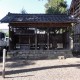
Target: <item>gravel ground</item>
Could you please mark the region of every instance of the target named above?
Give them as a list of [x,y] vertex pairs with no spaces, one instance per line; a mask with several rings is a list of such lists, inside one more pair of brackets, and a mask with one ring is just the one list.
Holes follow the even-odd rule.
[[13,61],[15,60],[10,60],[6,62],[6,72],[5,79],[2,78],[2,72],[1,74],[2,70],[2,63],[0,63],[0,80],[80,80],[80,58],[66,58],[68,59],[58,60],[60,59],[48,60],[17,60]]

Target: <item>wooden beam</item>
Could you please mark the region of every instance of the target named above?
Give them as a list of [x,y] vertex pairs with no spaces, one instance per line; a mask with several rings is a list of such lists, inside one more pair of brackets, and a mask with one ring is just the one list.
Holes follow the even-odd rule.
[[37,23],[10,23],[10,25],[14,27],[14,26],[17,27],[25,27],[23,26],[28,27],[72,27],[71,24],[71,22],[67,23],[39,23],[35,22]]

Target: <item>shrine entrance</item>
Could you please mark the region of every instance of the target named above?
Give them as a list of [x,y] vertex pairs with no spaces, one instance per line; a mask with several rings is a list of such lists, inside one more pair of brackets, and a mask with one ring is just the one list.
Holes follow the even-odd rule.
[[68,49],[69,43],[69,32],[66,26],[66,28],[59,28],[61,27],[54,28],[50,27],[49,29],[48,27],[42,28],[32,28],[34,27],[30,28],[32,27],[27,28],[25,27],[21,28],[23,27],[19,27],[15,28],[17,27],[12,27],[11,30],[13,30],[9,33],[13,35],[10,37],[12,40],[11,42],[10,40],[10,46],[11,44],[10,48],[16,50],[36,50],[34,49],[38,50],[42,50],[40,49],[44,50],[48,50],[61,49]]

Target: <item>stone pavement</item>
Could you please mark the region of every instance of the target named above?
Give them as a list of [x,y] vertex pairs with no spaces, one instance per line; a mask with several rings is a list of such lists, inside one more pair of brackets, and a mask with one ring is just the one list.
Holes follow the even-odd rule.
[[2,63],[0,63],[0,80],[80,80],[80,59],[78,58],[66,58],[68,59],[58,60],[60,59],[48,60],[8,60],[6,63],[6,72],[5,79],[3,79],[1,73],[2,75],[1,71],[2,73]]

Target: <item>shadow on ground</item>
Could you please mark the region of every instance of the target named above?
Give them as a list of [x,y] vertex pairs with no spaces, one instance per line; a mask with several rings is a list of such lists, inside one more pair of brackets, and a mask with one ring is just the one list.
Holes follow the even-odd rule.
[[7,62],[10,62],[6,64],[6,67],[10,68],[23,67],[27,65],[27,66],[30,65],[35,65],[35,62],[31,60],[21,59],[9,59],[11,60],[7,59]]
[[[18,70],[6,71],[6,75],[16,74],[21,73],[28,72],[37,71],[49,69],[58,68],[65,68],[76,67],[80,67],[80,64],[70,64],[68,65],[61,65],[51,66],[41,67],[28,69],[22,69]],[[0,71],[0,76],[2,74]]]
[[9,77],[4,77],[7,78],[19,78],[24,77],[22,78],[27,77],[33,77],[35,75],[27,75],[25,76],[24,74],[23,76],[19,76]]

